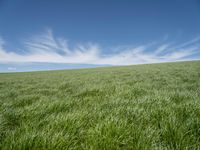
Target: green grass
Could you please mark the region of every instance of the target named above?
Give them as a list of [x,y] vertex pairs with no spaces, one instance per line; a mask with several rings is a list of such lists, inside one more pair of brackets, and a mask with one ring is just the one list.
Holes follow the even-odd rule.
[[30,149],[50,149],[54,150],[59,149],[89,149],[94,150],[103,149],[107,150],[126,149],[132,149],[134,150],[143,149],[147,150],[152,149],[167,149],[171,150],[176,149],[200,149],[200,61],[194,61],[192,62],[166,63],[160,64],[130,66],[124,67],[114,67],[91,69],[56,71],[37,72],[25,73],[4,73],[0,74],[0,149],[6,150],[15,149],[23,150]]

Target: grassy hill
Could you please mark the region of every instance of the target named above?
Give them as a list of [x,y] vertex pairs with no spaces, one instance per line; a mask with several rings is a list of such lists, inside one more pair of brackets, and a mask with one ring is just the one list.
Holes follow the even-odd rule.
[[53,149],[89,149],[93,150],[104,149],[112,150],[119,149],[200,149],[200,61],[194,61],[192,62],[166,63],[160,64],[130,66],[124,67],[114,67],[91,69],[21,73],[4,73],[0,74],[0,149]]

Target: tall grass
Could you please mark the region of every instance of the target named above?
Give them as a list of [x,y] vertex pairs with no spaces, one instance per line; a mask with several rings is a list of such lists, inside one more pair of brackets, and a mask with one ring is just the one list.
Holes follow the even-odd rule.
[[90,150],[105,149],[111,150],[120,149],[132,149],[136,150],[145,149],[167,149],[171,150],[186,149],[200,149],[200,61],[192,62],[168,63],[163,64],[143,65],[123,67],[116,67],[61,71],[55,71],[24,73],[20,73],[0,74],[0,149],[17,149],[21,150],[30,149],[92,149]]

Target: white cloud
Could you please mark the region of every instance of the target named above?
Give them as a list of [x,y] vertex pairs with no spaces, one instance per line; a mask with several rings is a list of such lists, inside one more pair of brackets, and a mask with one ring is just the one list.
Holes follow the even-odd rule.
[[167,44],[162,44],[164,45],[160,45],[155,51],[155,54],[159,54],[163,52],[164,51],[166,51],[169,47],[171,45]]
[[191,40],[184,43],[179,44],[172,47],[167,43],[162,43],[153,51],[148,51],[152,44],[141,45],[137,47],[128,47],[116,52],[113,48],[113,53],[105,55],[99,45],[90,43],[88,44],[78,44],[73,48],[69,48],[68,42],[63,38],[59,38],[54,36],[52,30],[47,30],[45,33],[38,35],[32,37],[24,42],[24,46],[27,51],[23,54],[12,51],[8,52],[4,47],[5,42],[0,38],[0,63],[17,62],[40,62],[63,63],[86,64],[96,64],[105,65],[103,64],[112,65],[125,65],[136,64],[151,63],[164,62],[184,60],[188,60],[190,56],[195,54],[200,53],[200,46],[198,43],[200,42],[200,38],[196,38]]
[[13,67],[8,67],[7,70],[12,71],[14,71],[18,69],[14,67]]

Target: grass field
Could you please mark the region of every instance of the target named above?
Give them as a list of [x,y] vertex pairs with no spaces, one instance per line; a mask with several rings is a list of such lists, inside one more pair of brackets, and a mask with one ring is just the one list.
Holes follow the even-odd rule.
[[200,149],[200,61],[194,61],[192,62],[187,62],[169,63],[120,67],[58,71],[35,72],[23,73],[4,73],[0,74],[0,149],[17,149],[21,150],[34,149],[50,149],[54,150],[59,149],[89,149],[94,150],[103,149],[107,150],[124,149],[132,149],[134,150],[143,149],[147,150],[152,149],[167,149],[171,150],[176,149]]

